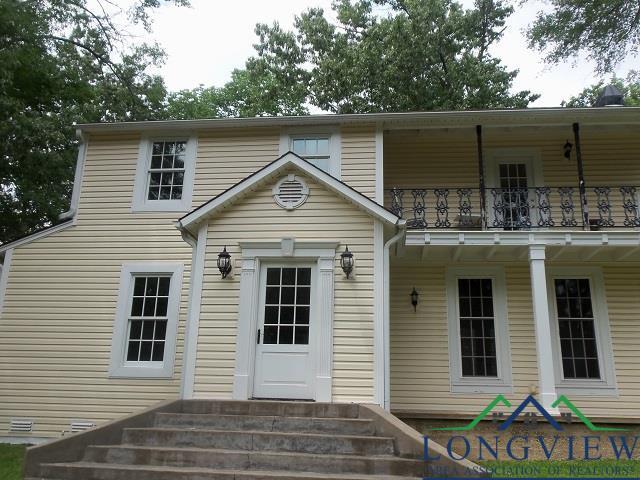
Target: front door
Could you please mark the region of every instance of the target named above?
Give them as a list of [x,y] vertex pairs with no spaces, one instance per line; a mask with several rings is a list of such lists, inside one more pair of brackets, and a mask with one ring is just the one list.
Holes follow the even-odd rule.
[[255,360],[253,397],[258,398],[287,399],[314,399],[313,383],[314,373],[313,353],[310,347],[314,333],[313,317],[314,279],[315,266],[303,264],[289,265],[266,264],[262,266],[260,274],[260,305],[258,313],[258,330]]

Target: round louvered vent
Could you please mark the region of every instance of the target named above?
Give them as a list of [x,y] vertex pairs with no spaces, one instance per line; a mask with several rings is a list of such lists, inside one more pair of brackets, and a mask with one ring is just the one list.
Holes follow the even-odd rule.
[[293,174],[290,174],[278,182],[273,189],[273,195],[276,202],[279,206],[288,210],[294,209],[302,205],[306,200],[309,194],[309,190],[305,182],[299,177]]

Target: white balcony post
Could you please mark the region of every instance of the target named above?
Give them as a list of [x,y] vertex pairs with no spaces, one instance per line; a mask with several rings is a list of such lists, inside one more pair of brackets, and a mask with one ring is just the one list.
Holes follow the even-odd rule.
[[550,408],[556,397],[556,388],[552,349],[551,327],[550,322],[545,265],[545,245],[529,245],[529,257],[532,293],[534,322],[536,339],[537,360],[539,379],[539,399],[544,408],[551,413],[557,414],[559,410]]

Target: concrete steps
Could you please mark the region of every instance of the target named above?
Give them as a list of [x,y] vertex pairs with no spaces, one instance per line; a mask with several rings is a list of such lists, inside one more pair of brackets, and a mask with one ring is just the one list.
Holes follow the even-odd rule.
[[306,472],[241,470],[225,469],[211,469],[180,467],[124,465],[117,465],[83,462],[77,462],[42,466],[45,476],[52,479],[85,480],[226,480],[251,480],[268,479],[291,480],[364,480],[368,479],[389,480],[406,480],[407,476],[397,476],[349,474],[333,474]]
[[[396,419],[369,406],[304,402],[250,401],[214,401],[190,400],[149,411],[105,427],[103,433],[98,429],[64,439],[40,453],[36,449],[29,458],[38,458],[36,469],[30,465],[26,476],[45,480],[139,480],[280,479],[284,480],[379,479],[423,478],[426,464],[421,460],[420,438],[409,441],[403,429],[408,428]],[[77,452],[63,452],[64,443],[75,447]]]

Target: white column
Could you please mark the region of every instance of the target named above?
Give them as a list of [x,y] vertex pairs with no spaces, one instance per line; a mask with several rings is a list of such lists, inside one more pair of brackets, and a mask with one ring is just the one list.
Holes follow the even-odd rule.
[[258,286],[259,277],[258,272],[258,259],[253,258],[242,258],[242,268],[240,280],[240,286],[239,309],[236,342],[236,356],[233,391],[233,399],[244,400],[250,398],[255,348],[252,347],[256,340],[256,325]]
[[552,409],[551,405],[556,399],[555,379],[553,358],[551,330],[548,301],[545,262],[545,245],[529,245],[529,256],[534,318],[536,341],[537,361],[539,376],[539,399],[544,408],[551,413],[558,413],[558,409]]
[[334,296],[334,258],[321,258],[318,260],[319,274],[319,295],[318,316],[319,324],[317,345],[318,359],[316,381],[316,400],[320,402],[332,402],[332,396],[333,324]]

